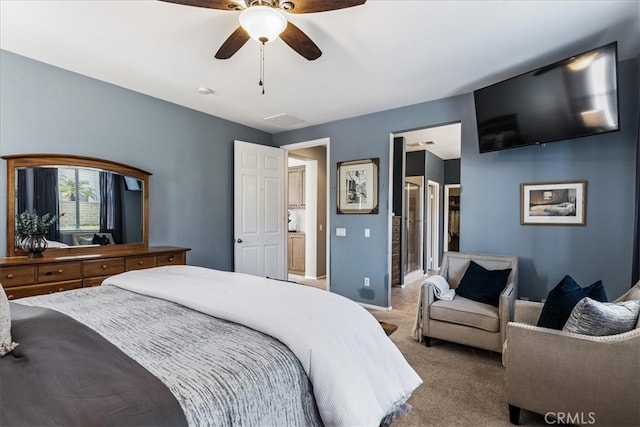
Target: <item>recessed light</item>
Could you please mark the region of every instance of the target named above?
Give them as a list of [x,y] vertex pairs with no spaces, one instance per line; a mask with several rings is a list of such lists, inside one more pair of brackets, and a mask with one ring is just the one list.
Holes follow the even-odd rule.
[[208,95],[213,93],[214,91],[211,89],[207,87],[199,87],[196,91],[202,95]]

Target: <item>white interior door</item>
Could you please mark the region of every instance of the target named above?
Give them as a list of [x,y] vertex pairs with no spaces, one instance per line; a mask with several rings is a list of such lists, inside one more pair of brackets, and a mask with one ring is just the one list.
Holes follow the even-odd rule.
[[287,240],[286,219],[285,180],[286,172],[285,151],[281,149],[239,141],[234,142],[234,271],[260,276],[282,279],[286,279],[286,246]]

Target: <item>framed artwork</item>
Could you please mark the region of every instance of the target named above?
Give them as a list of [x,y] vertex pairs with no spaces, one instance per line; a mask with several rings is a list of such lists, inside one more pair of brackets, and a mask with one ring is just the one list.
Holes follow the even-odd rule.
[[379,158],[366,159],[341,162],[337,163],[337,177],[338,181],[337,190],[337,214],[378,214],[378,172]]
[[521,225],[586,225],[586,205],[587,181],[567,181],[563,182],[533,183],[521,183]]

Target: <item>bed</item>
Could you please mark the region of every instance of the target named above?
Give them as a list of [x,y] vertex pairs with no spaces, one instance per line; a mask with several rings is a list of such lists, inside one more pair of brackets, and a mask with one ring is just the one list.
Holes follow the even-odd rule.
[[251,426],[382,425],[410,409],[407,399],[422,382],[370,313],[356,303],[330,292],[270,279],[191,266],[170,266],[127,272],[108,278],[102,286],[21,299],[10,303],[12,339],[20,344],[10,353],[0,358],[0,425],[126,425]]

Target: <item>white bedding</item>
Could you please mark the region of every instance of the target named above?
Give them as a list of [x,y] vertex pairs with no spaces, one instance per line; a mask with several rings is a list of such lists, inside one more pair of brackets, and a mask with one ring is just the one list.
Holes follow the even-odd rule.
[[316,289],[249,275],[226,272],[191,266],[171,266],[123,273],[106,279],[104,284],[109,284],[138,293],[168,300],[216,317],[238,323],[272,336],[287,345],[299,360],[313,385],[314,394],[323,423],[328,426],[377,426],[384,417],[401,406],[422,382],[394,344],[390,341],[374,317],[358,304],[339,295]]

